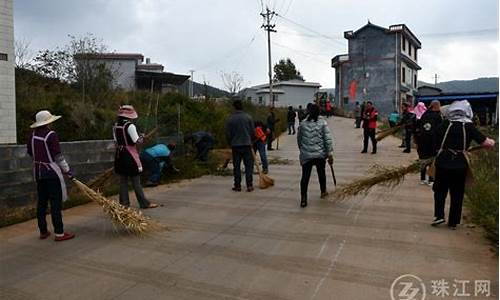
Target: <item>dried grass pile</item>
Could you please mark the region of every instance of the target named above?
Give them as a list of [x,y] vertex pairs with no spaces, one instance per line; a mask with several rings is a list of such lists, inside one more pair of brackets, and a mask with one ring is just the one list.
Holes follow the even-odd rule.
[[163,228],[161,224],[144,215],[141,211],[128,207],[123,206],[119,202],[108,199],[100,193],[95,191],[76,179],[73,179],[73,181],[80,191],[91,200],[98,203],[102,208],[104,212],[112,221],[115,226],[123,228],[128,232],[133,234],[142,235],[150,232],[159,230]]

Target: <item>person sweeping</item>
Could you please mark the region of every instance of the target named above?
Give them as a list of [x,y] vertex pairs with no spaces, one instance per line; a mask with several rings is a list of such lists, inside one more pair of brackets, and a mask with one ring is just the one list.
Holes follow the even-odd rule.
[[143,170],[136,145],[143,142],[143,137],[139,135],[133,121],[137,119],[138,115],[133,106],[129,105],[124,105],[119,108],[117,115],[117,121],[113,127],[113,136],[116,146],[114,166],[114,170],[120,177],[120,185],[119,200],[122,205],[126,206],[130,206],[128,188],[128,181],[132,181],[135,194],[141,208],[145,209],[150,208],[155,208],[160,205],[151,203],[145,197],[140,181],[140,174]]
[[309,111],[308,117],[300,124],[297,135],[297,141],[300,152],[299,158],[302,167],[301,188],[301,198],[300,207],[306,207],[308,198],[307,193],[312,167],[315,166],[318,174],[321,194],[321,198],[325,198],[328,194],[326,187],[326,183],[325,160],[328,160],[329,165],[333,163],[333,139],[327,124],[326,120],[320,117],[320,109],[318,105],[311,105]]
[[476,129],[473,123],[473,113],[470,104],[467,100],[453,102],[444,112],[446,120],[438,127],[436,132],[438,149],[435,161],[436,172],[435,173],[435,181],[433,186],[435,207],[434,220],[431,225],[436,226],[445,222],[445,200],[449,191],[450,195],[450,209],[448,219],[448,225],[450,229],[455,229],[461,220],[462,206],[467,175],[470,170],[468,154],[467,150],[473,140],[485,148],[494,148],[495,141],[484,136],[480,131]]
[[64,241],[74,238],[76,234],[65,232],[62,217],[62,204],[67,198],[67,192],[63,174],[71,179],[73,176],[69,166],[61,152],[59,141],[57,133],[50,128],[50,124],[62,117],[53,115],[48,110],[41,110],[36,115],[36,121],[30,127],[34,129],[27,144],[27,153],[33,158],[33,175],[36,182],[38,199],[37,204],[37,217],[40,234],[39,238],[43,240],[49,237],[51,233],[48,231],[46,219],[46,215],[47,207],[50,201],[51,217],[55,235],[55,241]]

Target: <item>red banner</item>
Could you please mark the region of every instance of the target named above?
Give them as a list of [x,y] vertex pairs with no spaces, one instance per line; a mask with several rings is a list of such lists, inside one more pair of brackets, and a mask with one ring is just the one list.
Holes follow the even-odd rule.
[[349,89],[349,94],[351,101],[355,101],[357,88],[358,83],[357,80],[353,80],[350,82]]

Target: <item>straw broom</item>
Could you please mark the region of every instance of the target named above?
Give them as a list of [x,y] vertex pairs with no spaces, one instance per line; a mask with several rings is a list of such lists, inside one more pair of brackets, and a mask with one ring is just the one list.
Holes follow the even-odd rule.
[[274,179],[273,179],[267,175],[262,173],[262,171],[261,171],[257,161],[255,152],[252,150],[251,150],[255,165],[257,169],[259,176],[259,188],[261,189],[265,189],[274,185]]
[[[99,190],[103,188],[109,181],[109,180],[113,178],[114,168],[115,167],[112,167],[105,170],[105,171],[88,182],[88,186],[92,189]],[[156,127],[144,136],[144,140],[148,140],[149,139],[158,131],[158,127]]]
[[377,133],[376,138],[377,141],[380,141],[386,137],[391,135],[400,130],[403,125],[398,125],[381,131]]
[[123,206],[119,202],[108,199],[100,193],[93,190],[77,179],[73,179],[73,181],[80,191],[87,197],[101,206],[104,212],[112,221],[115,226],[124,228],[129,233],[140,235],[161,229],[164,226],[144,215],[141,211],[128,207]]
[[[361,193],[367,194],[371,188],[377,185],[380,185],[388,187],[392,189],[404,181],[404,176],[411,173],[417,173],[421,170],[422,166],[431,164],[434,160],[434,157],[423,160],[416,160],[408,166],[390,167],[386,167],[378,165],[374,165],[368,170],[375,175],[356,180],[337,189],[329,197],[340,200],[355,196]],[[483,148],[480,146],[477,146],[469,148],[468,152],[476,151]]]

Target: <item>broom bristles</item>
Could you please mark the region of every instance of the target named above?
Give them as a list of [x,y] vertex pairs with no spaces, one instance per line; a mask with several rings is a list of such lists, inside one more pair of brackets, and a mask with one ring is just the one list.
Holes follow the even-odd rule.
[[163,226],[159,223],[142,214],[142,212],[129,207],[125,207],[116,201],[111,200],[105,197],[100,193],[95,191],[76,179],[72,180],[82,193],[94,202],[97,202],[112,221],[114,225],[124,228],[127,232],[140,235],[161,229]]
[[389,136],[396,132],[400,130],[402,126],[394,126],[396,127],[389,128],[385,130],[381,131],[378,134],[377,132],[376,139],[378,141],[380,141],[388,136]]

